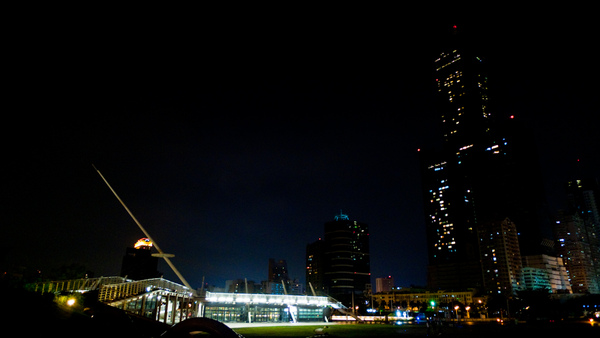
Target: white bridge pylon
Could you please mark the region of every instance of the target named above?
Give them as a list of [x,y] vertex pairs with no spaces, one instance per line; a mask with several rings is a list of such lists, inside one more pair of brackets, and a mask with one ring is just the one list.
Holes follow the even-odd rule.
[[104,177],[96,167],[92,164],[94,168],[111,191],[124,208],[147,238],[151,241],[158,252],[158,254],[153,254],[153,256],[163,258],[180,280],[185,286],[191,290],[194,290],[185,279],[170,260],[175,255],[164,253],[160,248],[157,243],[150,235],[147,231],[136,218]]

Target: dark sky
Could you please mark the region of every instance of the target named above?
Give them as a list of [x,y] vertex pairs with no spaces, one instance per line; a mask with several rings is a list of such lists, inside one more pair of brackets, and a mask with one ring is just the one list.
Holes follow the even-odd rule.
[[[4,177],[1,244],[5,263],[43,268],[80,262],[98,275],[118,275],[124,250],[143,235],[91,166],[93,162],[164,251],[175,254],[174,263],[193,287],[199,287],[204,276],[209,284],[223,286],[226,279],[247,278],[258,282],[266,279],[268,258],[286,259],[292,276],[304,282],[305,246],[323,235],[323,225],[341,211],[370,226],[372,277],[394,276],[397,286],[425,285],[427,262],[417,149],[437,145],[436,116],[432,103],[432,65],[438,43],[454,22],[423,20],[415,24],[389,14],[370,15],[357,12],[353,16],[250,19],[224,15],[165,22],[156,16],[138,24],[119,24],[107,19],[90,24],[59,21],[24,29],[11,40],[10,106],[4,125]],[[561,207],[563,182],[577,174],[598,175],[598,74],[594,47],[598,29],[590,24],[560,25],[549,19],[457,25],[472,32],[490,65],[490,97],[499,116],[514,115],[533,126],[551,210]],[[170,280],[178,280],[163,262],[160,268]]]

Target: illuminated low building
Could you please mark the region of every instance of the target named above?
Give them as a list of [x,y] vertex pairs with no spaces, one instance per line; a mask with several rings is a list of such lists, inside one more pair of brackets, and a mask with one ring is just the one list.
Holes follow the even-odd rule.
[[525,284],[523,288],[533,290],[546,290],[550,293],[573,293],[569,281],[567,271],[562,258],[546,255],[534,255],[532,256],[524,256],[523,261],[524,267],[522,271]]
[[392,291],[390,292],[377,293],[373,295],[373,300],[380,304],[385,304],[385,308],[390,309],[394,307],[409,308],[415,308],[419,309],[423,306],[428,306],[432,301],[439,306],[444,306],[457,302],[463,303],[464,305],[472,304],[475,291],[447,292],[446,291],[428,292],[417,292],[413,293],[405,292],[398,292]]
[[292,295],[262,294],[236,293],[226,293],[206,292],[205,300],[202,302],[201,315],[202,316],[224,322],[244,322],[248,323],[263,322],[326,322],[330,312],[328,307],[339,308],[339,303],[331,302],[328,297],[316,296]]

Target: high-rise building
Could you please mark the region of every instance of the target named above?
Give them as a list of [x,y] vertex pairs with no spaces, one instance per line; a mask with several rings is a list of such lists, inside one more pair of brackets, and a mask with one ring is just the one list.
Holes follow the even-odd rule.
[[594,264],[593,253],[594,248],[590,241],[590,235],[593,231],[585,221],[577,213],[571,214],[560,211],[555,226],[555,237],[558,245],[557,249],[559,256],[563,259],[569,278],[573,293],[590,293],[595,294],[600,293],[600,284],[596,275],[596,268]]
[[527,254],[541,253],[543,238],[550,233],[549,219],[543,217],[545,205],[543,185],[540,178],[535,148],[527,130],[519,124],[518,118],[507,114],[503,116],[493,109],[493,98],[488,92],[488,65],[485,57],[476,51],[477,43],[470,43],[469,38],[455,31],[434,62],[434,80],[437,97],[436,104],[439,119],[442,144],[440,148],[420,151],[421,169],[429,264],[429,283],[432,288],[452,289],[483,288],[483,283],[477,231],[480,224],[501,221],[508,218],[516,224],[520,249]]
[[288,274],[287,262],[283,259],[277,260],[270,258],[268,266],[268,276],[267,280],[265,284],[265,292],[273,294],[283,294],[290,293],[291,283],[292,282]]
[[308,291],[317,295],[326,295],[329,290],[325,290],[324,279],[324,274],[326,269],[325,264],[324,249],[325,251],[325,243],[320,237],[318,240],[307,245],[306,252],[306,277],[307,291]]
[[567,209],[570,213],[578,213],[583,220],[593,224],[594,230],[597,231],[600,226],[600,188],[597,179],[588,179],[584,180],[578,179],[567,182],[566,187],[567,200],[568,204]]
[[268,272],[268,282],[279,282],[283,281],[287,282],[290,278],[289,279],[288,273],[287,262],[282,259],[277,261],[273,258],[269,259]]
[[362,294],[370,282],[370,263],[369,232],[368,225],[364,223],[350,220],[348,215],[341,214],[334,217],[334,221],[325,223],[324,233],[326,270],[324,276],[324,283],[326,287],[331,295],[342,295],[354,293]]
[[554,228],[557,251],[563,260],[569,276],[569,280],[573,293],[600,293],[600,220],[599,205],[597,197],[600,192],[597,180],[589,179],[585,180],[577,179],[566,183],[566,198],[567,204],[565,210],[560,210],[556,218]]
[[478,230],[480,253],[483,277],[484,289],[489,293],[496,293],[500,294],[511,295],[518,291],[523,289],[522,270],[522,265],[518,239],[516,229],[516,225],[507,218],[501,221],[494,221],[485,223],[478,226]]
[[161,273],[157,271],[158,263],[158,258],[152,256],[152,250],[153,244],[148,238],[142,238],[135,243],[134,246],[126,249],[126,253],[123,258],[121,272],[121,276],[125,277],[126,276],[131,279],[138,280],[161,277]]
[[577,214],[583,223],[588,243],[590,247],[590,255],[593,267],[593,277],[600,288],[600,187],[597,179],[578,179],[567,182],[566,188],[567,198],[567,208],[566,212],[570,214]]
[[376,278],[376,288],[375,292],[387,292],[391,291],[394,287],[394,279],[391,275],[387,277],[381,278]]
[[322,292],[345,301],[352,294],[363,294],[370,284],[370,264],[369,231],[367,224],[352,220],[345,214],[335,215],[333,221],[325,223],[323,238],[307,246],[307,272],[306,279],[316,292]]

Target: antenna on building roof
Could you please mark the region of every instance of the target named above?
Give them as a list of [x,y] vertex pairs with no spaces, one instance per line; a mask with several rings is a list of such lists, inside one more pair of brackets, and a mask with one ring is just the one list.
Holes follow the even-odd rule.
[[336,215],[334,218],[336,221],[341,220],[349,220],[349,219],[348,215],[342,213],[342,211],[340,208],[340,215]]

